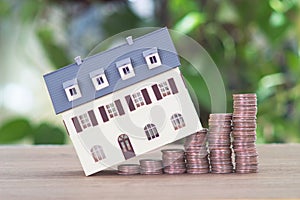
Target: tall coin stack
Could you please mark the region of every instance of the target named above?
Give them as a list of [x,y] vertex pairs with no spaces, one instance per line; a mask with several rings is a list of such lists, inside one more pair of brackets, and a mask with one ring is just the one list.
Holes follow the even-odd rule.
[[162,157],[164,168],[164,173],[169,174],[182,174],[186,172],[185,157],[185,153],[183,149],[164,149],[166,150],[162,150]]
[[163,165],[162,160],[150,159],[143,159],[139,161],[140,163],[140,172],[141,174],[150,175],[163,174]]
[[233,130],[232,134],[234,139],[233,142],[233,147],[235,154],[235,169],[236,173],[254,173],[258,172],[258,154],[256,148],[256,125],[257,103],[257,99],[256,94],[233,94],[233,105],[234,109],[233,116]]
[[232,113],[220,113],[218,114],[210,114],[209,121],[209,132],[208,136],[209,150],[209,154],[211,169],[211,173],[232,173],[233,171],[232,155],[231,142],[232,120]]
[[186,153],[186,161],[187,173],[194,174],[208,173],[209,172],[209,168],[208,153],[206,144],[207,140],[207,129],[202,129],[202,130],[187,137],[184,145]]

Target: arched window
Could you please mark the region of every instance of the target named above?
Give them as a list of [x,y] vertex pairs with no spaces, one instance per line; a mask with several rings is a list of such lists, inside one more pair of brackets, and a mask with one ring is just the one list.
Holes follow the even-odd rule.
[[183,118],[181,114],[177,113],[171,116],[171,121],[175,130],[177,130],[181,128],[185,127],[185,123]]
[[155,125],[153,124],[147,124],[144,128],[145,133],[148,139],[149,140],[153,139],[160,136],[159,135],[159,134]]
[[95,162],[97,162],[106,158],[106,157],[103,150],[102,146],[98,145],[96,145],[91,148],[91,152]]

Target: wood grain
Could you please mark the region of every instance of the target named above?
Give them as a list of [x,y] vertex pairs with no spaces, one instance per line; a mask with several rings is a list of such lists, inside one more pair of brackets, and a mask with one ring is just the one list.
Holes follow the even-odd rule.
[[[155,175],[149,176],[145,175],[127,176],[116,175],[114,171],[105,171],[89,177],[85,177],[75,153],[74,149],[70,146],[4,146],[0,147],[0,199],[6,200],[15,199],[29,200],[36,199],[123,199],[149,199],[153,200],[158,199],[200,199],[219,198],[223,199],[234,198],[244,199],[259,198],[300,198],[300,144],[287,144],[285,145],[259,145],[258,147],[260,166],[260,172],[256,174],[233,174],[221,175],[215,174],[193,175],[186,174],[182,175]],[[161,156],[160,151],[158,150],[143,156],[149,158],[156,158]],[[133,162],[139,161],[135,159]]]

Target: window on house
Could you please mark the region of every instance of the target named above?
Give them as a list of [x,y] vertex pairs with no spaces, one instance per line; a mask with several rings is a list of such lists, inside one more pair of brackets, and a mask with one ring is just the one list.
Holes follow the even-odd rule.
[[185,123],[183,118],[181,114],[177,113],[171,116],[171,121],[173,126],[175,130],[177,130],[181,128],[185,127]]
[[164,97],[170,95],[171,93],[170,88],[167,82],[165,81],[163,82],[158,85],[162,96]]
[[65,91],[66,95],[68,99],[68,101],[72,101],[77,99],[81,97],[81,93],[77,82],[77,79],[72,79],[74,80],[67,81],[63,83],[63,87]]
[[159,137],[159,134],[155,125],[153,124],[147,124],[144,128],[144,130],[148,140],[155,139],[153,138]]
[[153,69],[154,68],[162,65],[158,51],[156,47],[152,48],[148,50],[143,52],[143,55],[145,59],[149,69]]
[[98,162],[106,158],[106,157],[103,150],[102,146],[98,145],[96,145],[92,147],[90,151],[91,151],[92,156],[95,162]]
[[130,73],[130,70],[128,66],[126,66],[122,68],[124,74],[126,75]]
[[90,77],[92,80],[94,86],[96,90],[99,90],[104,88],[108,86],[109,86],[109,82],[108,82],[107,78],[103,69],[99,69],[90,73]]
[[157,61],[156,56],[150,56],[149,59],[150,59],[150,63],[153,64],[157,63]]
[[87,114],[85,113],[86,114],[79,115],[79,121],[81,125],[82,128],[85,129],[92,126],[91,123],[91,122]]
[[112,118],[118,116],[118,112],[114,103],[111,103],[107,105],[106,104],[106,108],[108,113],[111,119]]
[[104,83],[103,77],[101,76],[97,78],[96,79],[96,80],[99,86],[100,85]]
[[122,79],[123,80],[125,80],[135,76],[135,74],[134,70],[132,66],[131,59],[129,58],[125,58],[127,59],[124,59],[120,61],[116,62],[116,67],[117,67],[119,72]]
[[166,81],[162,82],[158,84],[155,84],[151,86],[155,95],[155,96],[157,100],[161,100],[162,98],[171,94],[177,94],[179,92],[175,82],[173,78],[171,78]]
[[142,92],[136,92],[138,93],[134,93],[132,96],[134,103],[136,107],[140,107],[144,105],[145,105],[145,101],[141,93]]
[[96,118],[95,114],[93,110],[88,111],[88,112],[78,116],[79,117],[74,117],[71,119],[73,123],[77,133],[79,133],[83,131],[83,129],[86,129],[92,126],[97,126],[98,124],[98,122]]
[[77,88],[72,87],[74,88],[70,88],[69,91],[71,96],[75,96],[77,94],[76,89]]

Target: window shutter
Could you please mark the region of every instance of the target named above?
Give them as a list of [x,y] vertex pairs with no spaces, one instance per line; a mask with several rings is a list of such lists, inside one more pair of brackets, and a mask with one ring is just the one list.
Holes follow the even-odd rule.
[[125,96],[126,101],[129,107],[130,111],[134,111],[135,109],[135,107],[133,103],[132,99],[130,95],[126,95],[128,96]]
[[98,124],[98,123],[93,110],[89,110],[91,111],[88,111],[88,114],[91,120],[93,126],[97,126]]
[[82,130],[81,126],[77,117],[73,117],[72,120],[73,123],[77,133],[82,132]]
[[173,78],[169,78],[171,79],[168,79],[168,82],[171,88],[172,93],[174,94],[178,93],[178,90],[176,86],[175,82]]
[[105,122],[109,121],[109,119],[105,110],[104,106],[102,106],[98,108],[100,113],[103,120],[103,122]]
[[156,97],[157,101],[158,100],[162,99],[162,96],[159,89],[157,84],[153,85],[152,84],[152,88]]
[[67,132],[68,135],[70,136],[69,132],[66,125],[65,121],[63,119],[63,123]]
[[147,105],[152,103],[152,102],[146,88],[142,90],[141,91],[143,96],[145,100]]
[[114,102],[117,108],[118,112],[120,116],[125,114],[123,107],[120,100],[117,100]]

